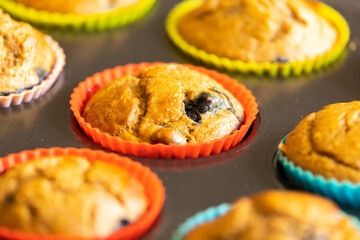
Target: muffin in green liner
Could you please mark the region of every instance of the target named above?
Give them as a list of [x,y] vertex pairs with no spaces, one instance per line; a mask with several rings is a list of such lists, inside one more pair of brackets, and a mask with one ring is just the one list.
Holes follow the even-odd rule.
[[[182,51],[200,61],[218,68],[245,73],[253,73],[260,76],[266,74],[273,77],[280,76],[300,75],[305,73],[309,73],[327,66],[336,60],[342,53],[349,39],[350,31],[345,19],[336,11],[323,3],[303,0],[289,1],[283,0],[272,3],[268,2],[269,9],[260,10],[250,5],[260,6],[260,3],[256,4],[252,1],[242,0],[232,1],[206,0],[186,0],[175,7],[168,16],[166,26],[169,37]],[[333,38],[333,43],[328,43],[324,49],[317,51],[313,46],[319,46],[326,45],[324,40]],[[318,36],[324,29],[320,29],[323,25],[329,28],[329,33],[325,33],[312,41],[311,36]],[[313,27],[309,31],[305,30],[300,34],[301,25]],[[305,11],[297,10],[297,5],[306,6]],[[314,18],[320,21],[318,25],[311,23]],[[299,39],[299,35],[306,35],[305,40]],[[284,10],[284,5],[295,5]],[[245,11],[250,12],[248,17],[243,15]],[[295,52],[303,45],[301,51]],[[186,34],[184,28],[189,28]],[[286,20],[294,18],[292,22]],[[248,37],[249,33],[255,35]],[[252,19],[258,15],[258,19]],[[304,46],[309,46],[310,50]],[[297,23],[302,21],[305,23]]]
[[141,18],[150,11],[156,2],[156,0],[140,0],[136,1],[132,4],[121,7],[114,8],[107,11],[86,13],[63,13],[46,11],[37,9],[23,5],[12,0],[2,0],[0,3],[0,8],[9,13],[13,17],[20,20],[29,22],[35,25],[40,26],[50,27],[64,29],[70,29],[76,31],[96,31],[121,27],[133,23]]

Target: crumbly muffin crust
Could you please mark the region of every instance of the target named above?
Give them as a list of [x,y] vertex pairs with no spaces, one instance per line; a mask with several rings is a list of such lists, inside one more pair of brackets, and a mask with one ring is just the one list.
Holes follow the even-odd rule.
[[65,14],[67,13],[84,14],[88,14],[105,12],[110,11],[115,9],[132,5],[140,1],[141,0],[50,0],[52,1],[46,0],[14,0],[17,2],[29,7],[50,12],[56,12]]
[[235,60],[259,62],[277,62],[300,61],[307,59],[312,59],[331,50],[338,38],[336,29],[316,12],[319,2],[306,0],[206,0],[202,6],[187,14],[180,20],[178,28],[180,33],[185,40],[190,44],[209,53]]
[[315,174],[319,174],[327,178],[334,178],[340,181],[351,181],[355,183],[360,182],[360,138],[359,134],[360,130],[360,101],[346,103],[339,103],[326,106],[323,110],[309,115],[301,121],[289,135],[284,145],[279,146],[286,156],[286,157],[296,165]]
[[324,198],[315,195],[288,191],[270,191],[264,193],[258,194],[251,197],[243,197],[233,204],[233,208],[225,215],[214,220],[197,227],[186,236],[185,240],[211,239],[234,240],[256,240],[260,239],[275,240],[320,240],[324,239],[331,240],[352,240],[359,239],[360,235],[356,228],[334,203]]
[[14,167],[8,170],[0,176],[0,226],[4,226],[12,229],[43,234],[48,233],[58,235],[90,237],[106,237],[122,225],[136,220],[146,211],[147,201],[140,184],[126,172],[118,167],[99,161],[89,162],[84,157],[70,156],[52,157],[40,158]]
[[128,75],[113,81],[95,93],[87,103],[83,112],[84,119],[94,127],[127,141],[171,144],[201,143],[224,137],[237,129],[244,119],[244,110],[240,103],[226,90],[218,83],[206,75],[181,65],[175,64],[160,64],[143,69],[135,75]]
[[1,78],[0,85],[0,95],[7,95],[14,92],[19,92],[24,89],[29,88],[38,84],[43,80],[50,71],[55,60],[55,54],[48,43],[47,43],[44,35],[26,23],[18,22],[10,18],[11,17],[0,10],[0,74]]

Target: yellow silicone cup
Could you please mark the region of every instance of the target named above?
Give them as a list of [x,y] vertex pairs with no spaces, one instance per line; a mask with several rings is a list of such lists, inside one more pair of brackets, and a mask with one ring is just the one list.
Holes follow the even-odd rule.
[[121,27],[136,21],[143,17],[147,13],[148,13],[155,4],[156,0],[140,0],[134,4],[126,7],[118,8],[108,12],[92,14],[65,14],[43,11],[28,7],[10,0],[0,0],[0,7],[14,18],[31,23],[38,26],[51,27],[65,29],[71,29],[75,31],[94,31]]
[[187,54],[200,61],[213,66],[231,71],[241,72],[246,74],[253,73],[259,76],[268,75],[272,77],[280,76],[287,77],[291,75],[296,76],[303,74],[307,74],[325,67],[332,63],[340,56],[349,40],[350,32],[347,22],[336,10],[325,4],[319,2],[317,13],[323,17],[337,29],[339,37],[333,48],[329,51],[320,56],[308,60],[285,63],[277,63],[265,62],[261,63],[251,62],[246,62],[217,56],[214,54],[208,53],[189,44],[183,39],[178,30],[178,22],[184,15],[200,6],[205,1],[201,0],[186,0],[175,7],[168,16],[166,23],[167,32],[170,38],[174,43],[178,47]]

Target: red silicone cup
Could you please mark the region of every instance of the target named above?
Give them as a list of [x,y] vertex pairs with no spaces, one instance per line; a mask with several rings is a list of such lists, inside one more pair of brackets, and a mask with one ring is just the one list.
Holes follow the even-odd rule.
[[175,158],[179,159],[203,157],[225,151],[241,142],[255,119],[258,112],[258,105],[255,98],[250,91],[242,84],[231,78],[226,75],[202,67],[198,67],[190,65],[185,66],[203,73],[209,76],[221,84],[238,99],[245,109],[245,122],[239,129],[234,131],[231,135],[206,143],[179,145],[174,144],[170,145],[160,144],[138,143],[122,140],[107,133],[101,132],[98,128],[94,128],[81,116],[86,103],[95,92],[111,81],[128,74],[134,74],[142,69],[152,65],[161,64],[160,61],[155,63],[149,63],[131,64],[117,67],[113,69],[108,69],[91,77],[86,78],[86,80],[80,83],[74,90],[71,96],[70,105],[73,113],[83,131],[95,142],[114,151],[136,156],[140,157],[159,158]]
[[[0,158],[0,172],[12,167],[17,164],[25,163],[34,159],[47,156],[62,156],[67,155],[84,157],[90,161],[103,161],[117,166],[128,172],[144,186],[144,190],[147,197],[149,205],[147,210],[142,217],[135,222],[123,228],[118,230],[105,239],[109,239],[125,240],[136,239],[148,231],[159,215],[163,206],[165,198],[165,189],[155,173],[151,172],[149,168],[143,166],[139,163],[113,153],[108,153],[98,150],[67,148],[52,148],[48,149],[38,149],[31,151],[25,151],[15,154],[11,154],[3,158]],[[72,237],[62,236],[58,236],[47,234],[39,234],[23,232],[22,231],[9,229],[5,227],[0,227],[0,239],[15,240],[84,240],[90,240],[87,238]],[[70,213],[68,217],[72,217]]]

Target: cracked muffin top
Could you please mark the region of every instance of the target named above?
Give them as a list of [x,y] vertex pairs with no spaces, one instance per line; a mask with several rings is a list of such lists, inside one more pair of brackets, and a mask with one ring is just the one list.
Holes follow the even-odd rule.
[[300,61],[307,59],[312,59],[331,50],[338,38],[336,29],[326,20],[317,13],[317,9],[320,3],[316,1],[304,0],[206,0],[203,5],[184,16],[179,22],[178,28],[181,36],[190,44],[209,53],[212,53],[220,57],[225,57],[234,60],[239,60],[249,62],[277,62]]
[[115,9],[132,5],[136,3],[141,0],[50,0],[52,1],[46,0],[15,0],[15,2],[25,5],[25,6],[34,8],[38,10],[42,10],[50,12],[56,12],[66,14],[66,13],[83,14],[88,14],[105,12],[110,11]]
[[245,114],[242,105],[232,95],[217,82],[206,75],[182,65],[174,64],[160,64],[148,67],[132,75],[127,75],[111,82],[96,92],[86,104],[83,113],[84,120],[93,127],[98,128],[102,131],[127,141],[170,144],[202,143],[218,139],[230,134],[242,124]]
[[53,156],[36,159],[23,164],[19,164],[3,173],[0,177],[0,225],[13,229],[35,233],[85,237],[89,238],[100,237],[106,237],[119,228],[138,219],[147,210],[147,200],[143,192],[143,187],[125,171],[116,166],[98,161],[89,161],[82,157],[72,156]]
[[302,120],[289,135],[285,143],[280,145],[281,152],[282,150],[287,158],[297,166],[310,171],[314,174],[319,174],[327,178],[334,178],[340,181],[360,182],[360,138],[359,134],[360,130],[360,101],[332,104],[327,106],[322,110],[318,112],[312,113]]
[[9,15],[5,14],[0,9],[0,74],[1,78],[0,85],[0,95],[8,95],[11,93],[16,93],[32,87],[40,83],[47,76],[51,69],[55,60],[55,54],[51,47],[47,42],[45,36],[40,32],[27,23],[19,22],[11,19]]
[[315,195],[289,191],[270,191],[255,195],[251,197],[244,197],[235,202],[229,212],[213,221],[209,222],[197,227],[188,234],[185,240],[196,240],[200,239],[207,240],[213,239],[232,240],[257,240],[261,239],[274,240],[351,240],[360,239],[360,235],[356,227],[350,222],[349,217],[344,214],[334,203],[327,199]]

